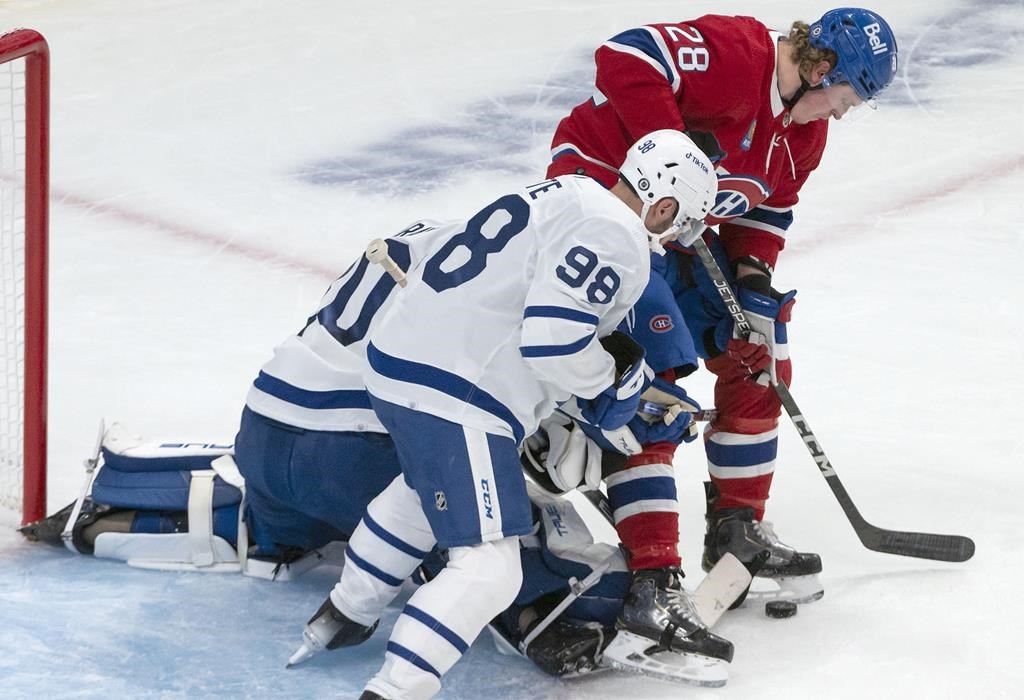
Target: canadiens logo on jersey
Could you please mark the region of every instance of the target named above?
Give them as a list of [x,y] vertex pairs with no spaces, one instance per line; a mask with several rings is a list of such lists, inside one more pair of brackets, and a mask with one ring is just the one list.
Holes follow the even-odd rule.
[[656,333],[664,333],[670,331],[673,327],[672,319],[667,315],[661,314],[655,316],[650,320],[649,325],[651,330]]
[[715,226],[725,221],[745,214],[763,202],[769,195],[771,191],[763,181],[751,176],[724,174],[718,174],[719,187],[715,205],[705,218],[705,222],[710,226]]

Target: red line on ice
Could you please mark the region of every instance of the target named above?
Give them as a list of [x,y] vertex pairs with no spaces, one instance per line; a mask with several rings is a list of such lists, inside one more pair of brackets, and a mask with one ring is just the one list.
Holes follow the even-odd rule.
[[246,258],[260,263],[286,267],[302,273],[330,280],[337,276],[338,270],[329,269],[308,261],[242,242],[236,242],[229,237],[191,227],[113,203],[89,199],[65,192],[51,190],[51,199],[57,202],[74,206],[117,218],[123,221],[157,229],[170,236],[213,247],[220,251]]
[[[313,275],[325,279],[333,279],[338,272],[314,263],[260,247],[234,241],[229,237],[187,226],[109,202],[93,200],[62,192],[52,192],[50,196],[62,203],[68,204],[115,217],[127,222],[152,227],[172,236],[215,247],[220,251],[244,257],[260,263],[284,266],[305,274]],[[1003,176],[1024,167],[1024,154],[1015,156],[966,175],[960,174],[956,179],[911,196],[888,205],[882,213],[894,213],[929,204],[981,183]]]

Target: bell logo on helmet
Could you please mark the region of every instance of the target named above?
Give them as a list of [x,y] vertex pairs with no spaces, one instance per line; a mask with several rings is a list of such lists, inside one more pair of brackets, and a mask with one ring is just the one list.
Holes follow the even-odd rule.
[[863,30],[868,37],[869,44],[872,48],[872,53],[876,55],[884,53],[888,50],[888,46],[879,35],[882,31],[881,26],[877,22],[864,26]]

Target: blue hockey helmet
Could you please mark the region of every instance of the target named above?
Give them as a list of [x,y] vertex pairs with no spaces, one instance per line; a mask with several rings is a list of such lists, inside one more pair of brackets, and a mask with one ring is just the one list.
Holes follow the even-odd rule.
[[866,102],[871,100],[890,84],[895,76],[897,68],[897,44],[891,28],[887,22],[874,12],[860,8],[838,8],[826,12],[820,19],[809,27],[809,44],[815,48],[832,50],[837,56],[837,64],[822,81],[824,86],[841,83],[849,83],[860,98]]

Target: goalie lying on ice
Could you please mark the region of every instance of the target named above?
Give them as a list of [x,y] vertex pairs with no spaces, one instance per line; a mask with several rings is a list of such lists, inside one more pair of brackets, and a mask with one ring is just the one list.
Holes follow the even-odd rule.
[[[349,507],[333,511],[330,521],[318,521],[277,501],[271,508],[264,497],[255,499],[234,464],[231,445],[205,442],[145,441],[116,424],[105,432],[89,469],[82,498],[52,516],[22,529],[27,538],[64,545],[73,552],[117,559],[142,568],[221,572],[238,571],[267,579],[288,580],[316,566],[341,563],[338,553],[381,484],[387,484],[397,470],[387,434],[348,433],[344,451],[328,451],[347,457],[321,472],[347,492]],[[612,666],[702,685],[724,684],[733,646],[706,630],[750,580],[745,569],[721,569],[718,578],[710,575],[687,611],[694,619],[693,629],[637,627],[615,629],[632,582],[620,548],[596,542],[570,502],[531,486],[535,531],[519,541],[525,579],[513,605],[492,621],[490,630],[500,650],[529,657],[546,673],[569,676]],[[445,566],[444,551],[429,552],[413,580],[435,577]],[[252,434],[245,425],[262,419],[254,413],[243,420],[242,439]]]

